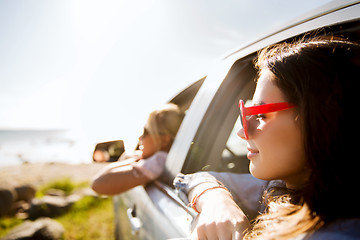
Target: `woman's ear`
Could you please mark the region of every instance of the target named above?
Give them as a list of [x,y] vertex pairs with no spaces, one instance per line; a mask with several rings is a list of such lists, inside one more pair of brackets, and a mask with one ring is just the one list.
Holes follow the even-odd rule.
[[168,135],[162,135],[161,138],[161,150],[168,152],[170,150],[172,142],[172,138]]

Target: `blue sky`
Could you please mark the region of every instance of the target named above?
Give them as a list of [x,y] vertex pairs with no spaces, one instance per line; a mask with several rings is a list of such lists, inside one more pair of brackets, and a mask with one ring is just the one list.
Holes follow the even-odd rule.
[[[83,0],[76,1],[64,0],[55,1],[41,0],[28,1],[24,0],[0,0],[0,129],[70,129],[93,142],[116,139],[128,139],[131,144],[135,142],[148,115],[151,110],[164,103],[186,86],[205,75],[207,71],[218,58],[245,42],[268,31],[269,25],[274,27],[283,24],[283,20],[290,19],[315,4],[319,6],[326,1],[322,0],[316,3],[312,0],[302,1],[256,1],[234,0],[221,1],[211,0],[130,0],[106,1]],[[274,6],[278,7],[276,11],[269,11]]]

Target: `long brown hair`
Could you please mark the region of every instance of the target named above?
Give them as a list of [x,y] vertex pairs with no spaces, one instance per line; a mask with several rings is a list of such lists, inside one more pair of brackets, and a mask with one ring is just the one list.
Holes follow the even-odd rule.
[[354,206],[355,190],[358,186],[357,157],[356,152],[359,133],[359,127],[355,117],[357,106],[355,97],[358,91],[358,86],[360,79],[360,45],[343,39],[324,37],[319,37],[300,41],[293,43],[285,43],[273,46],[263,50],[259,54],[256,64],[260,71],[268,68],[275,76],[275,83],[282,91],[288,102],[296,104],[302,132],[304,148],[311,174],[308,182],[304,185],[295,190],[288,190],[286,194],[281,196],[268,198],[268,212],[258,218],[252,230],[246,235],[245,239],[287,239],[302,233],[308,233],[335,219],[360,217],[360,210]]

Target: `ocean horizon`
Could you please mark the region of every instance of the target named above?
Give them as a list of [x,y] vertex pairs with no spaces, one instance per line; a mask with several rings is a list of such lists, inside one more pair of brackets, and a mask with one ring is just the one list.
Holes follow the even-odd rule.
[[64,129],[47,130],[7,129],[0,129],[0,167],[19,165],[25,163],[52,162],[59,162],[73,164],[88,163],[92,163],[92,152],[95,144],[89,142],[76,136],[72,131]]

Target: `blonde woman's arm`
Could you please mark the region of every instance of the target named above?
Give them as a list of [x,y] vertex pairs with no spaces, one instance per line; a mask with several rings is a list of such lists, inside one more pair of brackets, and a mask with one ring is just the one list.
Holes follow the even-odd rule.
[[146,184],[149,180],[145,175],[137,173],[139,172],[133,168],[132,164],[136,162],[139,159],[131,158],[120,162],[110,163],[99,172],[95,176],[92,182],[91,186],[93,190],[99,194],[108,195],[113,195],[121,193],[127,190],[139,185]]
[[112,163],[107,166],[103,169],[95,176],[91,186],[93,190],[100,194],[109,195],[119,194],[136,186],[146,184],[150,181],[155,179],[160,176],[164,168],[167,154],[162,152],[159,152],[154,154],[154,155],[147,159],[127,158],[129,159],[118,162]]

